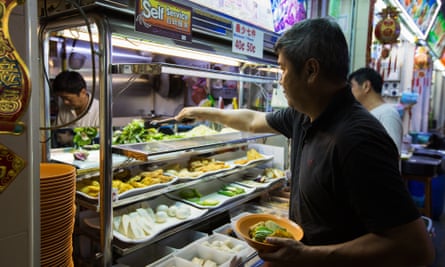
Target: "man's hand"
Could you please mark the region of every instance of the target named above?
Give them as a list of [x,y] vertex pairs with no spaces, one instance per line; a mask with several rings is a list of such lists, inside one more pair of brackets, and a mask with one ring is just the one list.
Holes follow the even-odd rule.
[[279,247],[278,250],[271,252],[263,252],[258,253],[259,257],[263,259],[267,264],[265,265],[269,267],[295,266],[303,267],[305,261],[303,251],[306,246],[302,243],[293,239],[288,238],[268,237],[267,242],[276,246]]

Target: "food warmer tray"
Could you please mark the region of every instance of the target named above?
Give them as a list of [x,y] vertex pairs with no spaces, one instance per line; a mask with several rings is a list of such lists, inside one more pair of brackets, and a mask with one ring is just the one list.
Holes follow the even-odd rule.
[[246,142],[252,140],[273,136],[273,134],[258,134],[242,132],[218,134],[204,136],[199,136],[187,138],[171,140],[166,140],[162,141],[141,143],[116,145],[112,145],[112,152],[121,155],[139,160],[148,160],[150,156],[152,156],[181,151],[200,149],[215,146]]

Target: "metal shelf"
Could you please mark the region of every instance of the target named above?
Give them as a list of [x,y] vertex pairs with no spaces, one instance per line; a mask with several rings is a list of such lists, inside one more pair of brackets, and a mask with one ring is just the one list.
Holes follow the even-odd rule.
[[245,82],[260,83],[272,83],[277,82],[277,76],[273,77],[253,75],[208,69],[182,65],[163,63],[122,63],[111,65],[111,74],[143,74],[158,75],[162,73],[189,76],[193,76],[212,79],[219,79],[224,80]]
[[262,194],[280,186],[285,182],[283,181],[274,184],[269,188],[259,189],[251,194],[245,196],[245,197],[235,200],[215,209],[213,209],[206,213],[202,216],[193,220],[184,223],[180,225],[176,226],[170,230],[162,232],[154,238],[149,241],[149,242],[137,244],[128,244],[124,242],[120,241],[116,239],[113,240],[113,249],[118,255],[122,256],[127,255],[140,249],[155,243],[163,239],[187,229],[197,225],[216,216],[232,209],[240,205],[250,201],[256,198],[261,196]]
[[[250,164],[247,166],[239,167],[217,173],[197,179],[177,183],[161,188],[121,199],[116,200],[112,203],[113,208],[117,208],[132,204],[138,202],[150,199],[161,195],[170,192],[195,185],[204,182],[213,180],[247,170],[258,166],[263,164],[268,161],[262,161]],[[78,195],[77,197],[77,201],[81,206],[92,210],[99,211],[99,208],[97,200],[90,200]]]
[[213,135],[203,136],[172,140],[169,140],[154,142],[130,144],[116,145],[112,146],[112,152],[118,154],[124,155],[131,158],[145,161],[153,156],[165,154],[182,151],[197,151],[205,148],[222,146],[226,146],[232,144],[248,142],[257,139],[265,138],[275,135],[273,134],[257,134],[242,132],[236,132],[232,133],[218,134]]

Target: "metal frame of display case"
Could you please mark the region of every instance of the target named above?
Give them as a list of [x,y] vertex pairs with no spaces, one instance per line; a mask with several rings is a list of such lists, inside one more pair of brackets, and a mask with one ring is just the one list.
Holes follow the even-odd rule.
[[[111,179],[106,179],[106,177],[112,177],[114,167],[112,161],[112,153],[118,151],[125,151],[126,146],[112,146],[112,116],[110,111],[112,107],[111,80],[110,76],[114,73],[126,73],[118,70],[135,70],[135,65],[130,66],[118,65],[111,65],[111,58],[112,44],[111,40],[113,31],[121,26],[112,23],[109,18],[104,15],[93,13],[88,13],[88,20],[89,24],[96,24],[98,31],[98,41],[94,48],[93,60],[98,59],[98,87],[100,94],[100,115],[101,117],[99,129],[100,133],[99,143],[101,148],[100,151],[99,181],[101,185],[99,198],[100,234],[101,257],[103,266],[111,266],[113,258],[112,252],[113,228],[112,230],[113,212],[112,188]],[[229,78],[239,81],[272,82],[277,80],[274,78],[252,75],[247,75],[236,73],[224,73],[211,70],[199,69],[165,64],[161,65],[157,65],[161,72],[167,72],[184,71],[196,73],[210,77],[220,77]],[[47,41],[50,32],[74,27],[85,26],[86,22],[84,17],[77,15],[70,14],[53,19],[49,23],[44,23],[40,30],[40,40],[43,46],[48,45]],[[220,143],[211,143],[204,145],[193,145],[201,148],[220,145],[228,141],[223,139]],[[146,73],[143,71],[154,71],[146,65],[138,67],[138,73]],[[232,139],[231,142],[245,142],[251,140],[239,135],[239,139]],[[49,94],[47,93],[43,96],[43,102],[49,103]],[[253,139],[267,137],[267,135],[255,135],[250,137]],[[151,197],[151,192],[141,196],[140,199]],[[47,55],[43,54],[43,65],[47,64]],[[129,201],[136,201],[140,198],[134,198],[120,203],[125,204]],[[42,105],[47,109],[44,114],[49,114],[49,105]],[[183,151],[191,148],[186,146],[175,151]],[[184,229],[190,224],[184,224],[177,229]],[[49,125],[49,118],[45,118],[45,124]],[[51,132],[47,131],[45,136],[49,138]],[[124,34],[130,32],[127,28],[124,32]],[[49,144],[45,150],[50,151]],[[46,87],[45,93],[50,91]],[[42,47],[43,52],[47,47]],[[142,153],[139,149],[138,154]]]

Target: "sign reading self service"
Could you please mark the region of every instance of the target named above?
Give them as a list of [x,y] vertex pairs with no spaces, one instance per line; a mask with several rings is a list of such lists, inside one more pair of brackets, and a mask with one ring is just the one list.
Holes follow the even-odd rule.
[[191,18],[192,14],[192,9],[188,7],[165,0],[137,0],[135,13],[135,30],[141,32],[153,34],[184,41],[191,41],[192,36],[191,32],[192,26],[192,22]]

